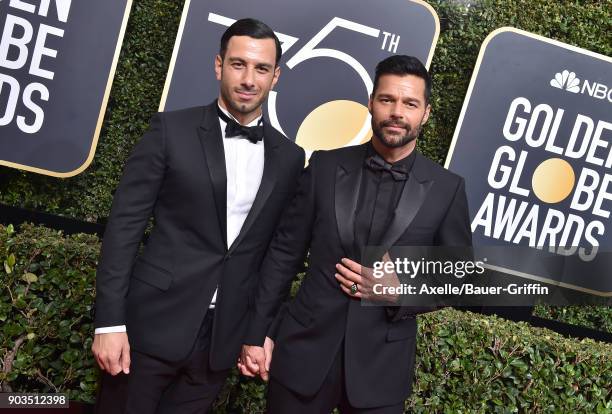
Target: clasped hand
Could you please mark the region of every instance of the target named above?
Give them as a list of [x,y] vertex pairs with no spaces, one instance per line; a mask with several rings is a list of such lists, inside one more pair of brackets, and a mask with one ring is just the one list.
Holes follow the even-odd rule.
[[272,359],[272,355],[274,347],[274,342],[271,338],[266,337],[263,347],[250,345],[243,345],[241,354],[238,360],[237,367],[242,374],[248,377],[254,377],[258,375],[265,381],[268,381],[270,366]]

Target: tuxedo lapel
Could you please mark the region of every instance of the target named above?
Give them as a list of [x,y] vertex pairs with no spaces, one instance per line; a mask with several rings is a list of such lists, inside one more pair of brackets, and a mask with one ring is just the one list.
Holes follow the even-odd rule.
[[271,130],[271,127],[264,121],[264,168],[261,182],[253,204],[244,222],[238,235],[233,243],[229,248],[230,252],[234,251],[243,239],[263,209],[269,197],[272,192],[277,181],[278,164],[280,163],[278,147],[280,144],[279,140],[285,138],[278,135],[276,131]]
[[203,119],[198,129],[198,134],[207,163],[208,170],[213,189],[218,220],[225,247],[227,248],[227,225],[226,223],[227,211],[226,207],[227,199],[226,193],[227,189],[227,181],[224,150],[220,126],[216,112],[216,102],[206,107]]
[[335,187],[335,213],[338,230],[342,246],[348,256],[356,259],[354,249],[354,233],[355,217],[361,181],[366,149],[366,145],[355,146],[351,152],[348,152],[344,160],[342,160],[336,168]]
[[419,177],[421,163],[420,156],[417,152],[415,161],[407,180],[405,182],[401,197],[395,210],[389,225],[381,240],[380,244],[386,252],[406,230],[422,206],[433,182],[429,180]]

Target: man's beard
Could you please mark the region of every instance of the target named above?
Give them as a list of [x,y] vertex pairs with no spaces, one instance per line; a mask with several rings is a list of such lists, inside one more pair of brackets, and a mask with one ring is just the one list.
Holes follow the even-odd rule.
[[235,101],[231,98],[231,93],[222,89],[221,92],[223,98],[226,104],[229,108],[227,109],[242,114],[248,114],[255,111],[260,108],[267,98],[268,94],[263,94],[259,100],[252,102],[248,104]]
[[[414,130],[407,124],[400,121],[390,120],[386,120],[378,124],[377,125],[372,117],[371,125],[374,134],[382,144],[389,148],[399,148],[404,146],[416,139],[419,136],[421,129],[420,125]],[[390,126],[398,127],[406,129],[406,133],[397,139],[398,135],[385,135],[383,128]]]

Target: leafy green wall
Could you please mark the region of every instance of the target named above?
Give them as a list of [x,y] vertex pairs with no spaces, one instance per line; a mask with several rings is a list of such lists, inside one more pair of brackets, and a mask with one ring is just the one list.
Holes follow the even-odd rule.
[[[576,341],[544,329],[534,328],[525,323],[512,323],[499,318],[446,309],[418,316],[419,329],[415,367],[414,395],[406,402],[406,408],[415,413],[508,413],[512,412],[545,413],[612,413],[612,345],[588,340]],[[89,402],[95,400],[98,372],[91,351],[93,324],[91,310],[93,305],[95,269],[99,251],[99,241],[95,236],[85,235],[66,236],[41,226],[22,225],[18,231],[0,224],[0,391],[67,393],[71,400]],[[234,369],[216,404],[215,412],[224,413],[229,411],[252,414],[264,412],[266,387],[263,383],[239,377]]]

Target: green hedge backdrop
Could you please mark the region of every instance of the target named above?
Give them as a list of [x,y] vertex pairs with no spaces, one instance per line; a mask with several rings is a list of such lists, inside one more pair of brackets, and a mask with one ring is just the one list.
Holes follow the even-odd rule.
[[[499,318],[446,309],[418,317],[419,328],[414,395],[405,404],[412,412],[423,413],[505,413],[518,412],[541,413],[612,413],[612,345],[588,340],[576,341],[543,329],[534,328],[524,323],[513,323]],[[38,226],[22,225],[17,233],[12,227],[0,226],[0,262],[2,266],[3,287],[0,293],[0,352],[2,356],[0,375],[0,391],[66,392],[71,400],[94,402],[98,372],[90,351],[93,327],[91,311],[94,297],[93,289],[99,246],[98,237],[87,235],[62,236],[59,232]],[[265,385],[260,382],[241,378],[234,371],[216,404],[216,412],[263,413],[265,406]]]
[[[566,339],[550,332],[489,317],[473,316],[447,309],[421,318],[415,395],[408,403],[415,412],[583,412],[612,413],[612,346]],[[65,236],[41,227],[23,226],[17,234],[9,228],[0,227],[0,323],[0,385],[3,389],[69,392],[72,399],[92,402],[97,376],[89,350],[93,330],[89,313],[93,299],[93,282],[99,242],[94,236]],[[64,216],[90,222],[102,222],[107,217],[125,159],[147,126],[149,118],[157,109],[184,1],[156,0],[134,0],[133,6],[94,162],[82,175],[67,179],[58,179],[0,167],[0,203]],[[481,43],[489,33],[500,26],[512,26],[603,54],[612,56],[612,1],[479,0],[473,1],[429,1],[440,17],[441,31],[431,67],[433,78],[433,112],[418,146],[422,152],[440,163],[444,161]],[[219,413],[229,406],[239,407],[246,412],[256,412],[263,407],[264,385],[232,376],[218,404]],[[537,308],[538,315],[612,332],[612,310],[608,308]]]

